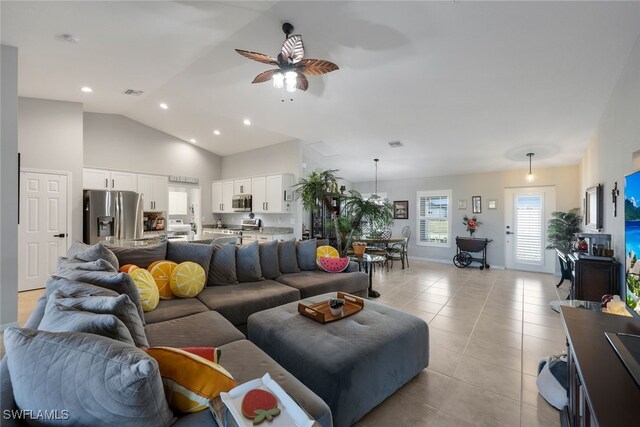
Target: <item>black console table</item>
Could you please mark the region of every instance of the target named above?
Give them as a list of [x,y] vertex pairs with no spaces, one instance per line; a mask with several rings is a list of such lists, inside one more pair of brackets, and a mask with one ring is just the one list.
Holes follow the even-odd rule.
[[614,259],[591,259],[581,258],[576,254],[572,253],[568,255],[573,269],[573,274],[572,287],[570,295],[571,299],[591,301],[601,301],[602,296],[606,294],[619,294],[619,278],[620,264]]
[[605,336],[604,332],[622,332],[640,335],[640,321],[634,318],[627,317],[570,307],[562,306],[561,310],[563,325],[567,339],[569,376],[569,404],[561,414],[562,424],[574,427],[585,426],[615,427],[638,425],[640,418],[640,388],[626,369]]

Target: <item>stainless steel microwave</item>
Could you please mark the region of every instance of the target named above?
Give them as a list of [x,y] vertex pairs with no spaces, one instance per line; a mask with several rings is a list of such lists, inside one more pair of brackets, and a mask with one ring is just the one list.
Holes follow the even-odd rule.
[[250,212],[252,208],[252,195],[243,194],[241,195],[237,195],[233,196],[232,201],[232,210],[238,212]]

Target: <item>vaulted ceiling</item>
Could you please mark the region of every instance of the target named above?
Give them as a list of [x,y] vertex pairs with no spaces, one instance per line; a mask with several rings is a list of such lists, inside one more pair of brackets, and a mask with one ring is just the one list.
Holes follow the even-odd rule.
[[[640,32],[640,2],[421,2],[341,1],[113,2],[1,2],[1,43],[19,47],[19,96],[83,102],[85,111],[121,114],[187,141],[195,139],[198,146],[223,156],[294,139],[306,144],[322,142],[339,153],[331,158],[317,155],[351,181],[370,180],[373,157],[380,157],[379,179],[384,179],[525,168],[527,150],[539,153],[533,160],[538,167],[577,164],[586,147]],[[340,70],[326,75],[309,77],[310,90],[290,95],[265,83],[251,85],[252,78],[269,66],[248,60],[233,51],[238,48],[276,55],[284,38],[280,24],[290,20],[304,39],[307,57],[329,59],[340,66]],[[62,41],[57,37],[66,33],[79,37],[78,44]],[[123,95],[126,89],[144,90],[140,97]],[[390,149],[388,141],[402,140],[402,148]],[[91,86],[93,93],[81,93],[81,86]],[[168,110],[159,109],[159,103],[167,103]],[[251,126],[242,125],[245,118],[251,119]]]

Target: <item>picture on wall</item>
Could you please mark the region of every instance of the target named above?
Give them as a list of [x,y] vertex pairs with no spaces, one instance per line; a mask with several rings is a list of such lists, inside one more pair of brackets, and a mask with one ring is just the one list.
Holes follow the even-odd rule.
[[472,196],[472,210],[474,214],[478,213],[482,213],[481,200],[481,196]]
[[458,209],[461,210],[466,210],[467,208],[467,200],[461,199],[457,201],[458,205]]
[[408,219],[408,214],[409,210],[408,201],[394,201],[393,206],[394,204],[394,219]]
[[492,199],[488,201],[488,209],[497,209],[497,200],[493,199]]

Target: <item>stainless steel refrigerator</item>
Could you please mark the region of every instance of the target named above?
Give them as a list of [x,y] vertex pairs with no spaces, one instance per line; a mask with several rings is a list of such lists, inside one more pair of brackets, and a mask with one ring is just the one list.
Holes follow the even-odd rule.
[[83,241],[88,244],[94,244],[100,241],[119,239],[132,239],[143,238],[143,196],[137,192],[126,191],[84,190],[83,235]]

